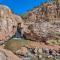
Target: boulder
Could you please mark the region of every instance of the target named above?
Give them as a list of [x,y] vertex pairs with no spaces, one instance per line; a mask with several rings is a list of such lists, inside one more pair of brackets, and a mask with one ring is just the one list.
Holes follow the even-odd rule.
[[28,49],[25,47],[21,47],[20,49],[16,51],[16,54],[19,55],[27,56],[28,52]]

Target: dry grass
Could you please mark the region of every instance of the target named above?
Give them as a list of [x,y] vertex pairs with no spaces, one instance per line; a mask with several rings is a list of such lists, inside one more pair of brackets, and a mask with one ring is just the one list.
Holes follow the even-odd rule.
[[29,42],[29,40],[23,40],[25,39],[18,40],[12,39],[6,43],[5,48],[11,50],[12,52],[16,52],[16,50],[20,49],[21,46],[24,46],[28,44]]
[[[57,42],[58,41],[52,40],[53,41],[50,40],[48,45],[43,44],[45,43],[31,41],[29,40],[20,39],[20,40],[11,39],[11,40],[6,43],[5,48],[10,50],[15,53],[15,52],[21,48],[23,46],[25,46],[29,48],[37,48],[35,47],[40,48],[46,48],[51,49],[54,50],[52,49],[58,50],[60,47]],[[59,43],[60,45],[60,41],[59,39]]]

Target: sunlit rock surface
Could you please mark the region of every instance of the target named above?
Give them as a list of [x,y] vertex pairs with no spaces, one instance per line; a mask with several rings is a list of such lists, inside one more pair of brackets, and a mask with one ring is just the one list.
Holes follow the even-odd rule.
[[0,60],[20,60],[20,58],[19,58],[10,51],[8,50],[6,50],[2,48],[0,48]]
[[0,41],[4,43],[4,41],[6,41],[12,37],[14,35],[15,35],[17,29],[17,25],[19,22],[20,24],[22,20],[21,17],[14,14],[12,12],[7,6],[1,5],[0,6]]
[[[28,16],[24,18],[25,23],[26,27],[26,29],[24,33],[25,34],[25,38],[28,39],[36,41],[45,41],[51,39],[60,39],[60,9],[56,9],[60,6],[57,7],[57,5],[52,3],[47,3],[43,4],[32,11],[31,11],[26,15]],[[58,11],[58,12],[57,13],[57,11]]]

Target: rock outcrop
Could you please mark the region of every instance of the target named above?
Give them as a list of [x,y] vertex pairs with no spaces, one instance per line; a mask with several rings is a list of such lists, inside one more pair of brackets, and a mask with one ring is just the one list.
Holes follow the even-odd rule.
[[[45,43],[46,40],[53,39],[60,39],[60,7],[59,10],[56,4],[57,3],[46,3],[44,4],[39,7],[38,7],[32,11],[29,12],[27,16],[27,18],[26,16],[24,20],[25,22],[26,28],[24,32],[26,40],[27,39],[28,39],[36,41],[44,41]],[[58,11],[58,12],[57,13],[57,11]]]
[[0,6],[0,42],[3,43],[13,36],[16,32],[17,28],[17,26],[20,22],[21,23],[21,27],[23,27],[22,32],[23,35],[24,33],[24,37],[27,39],[37,41],[41,41],[45,42],[46,40],[53,39],[60,39],[60,8],[59,7],[60,5],[56,6],[58,5],[55,3],[47,3],[43,4],[39,7],[38,7],[32,11],[29,12],[25,18],[24,16],[24,22],[21,17],[14,14],[13,14],[9,8],[5,6],[1,5]]
[[19,58],[10,51],[2,48],[0,48],[0,60],[20,60],[20,58]]
[[1,44],[5,42],[3,41],[6,41],[12,37],[16,32],[17,28],[17,24],[20,23],[22,23],[22,20],[20,16],[18,16],[14,15],[10,9],[6,6],[2,5],[0,5],[0,40]]

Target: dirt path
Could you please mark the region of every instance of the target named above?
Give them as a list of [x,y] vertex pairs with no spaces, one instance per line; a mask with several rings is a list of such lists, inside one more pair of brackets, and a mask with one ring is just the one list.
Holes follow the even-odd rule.
[[48,45],[50,44],[47,45],[43,43],[35,42],[31,42],[33,41],[29,42],[30,43],[26,46],[32,48],[37,48],[35,47],[40,48],[47,48],[53,50],[58,50],[60,47],[60,46],[56,45]]

